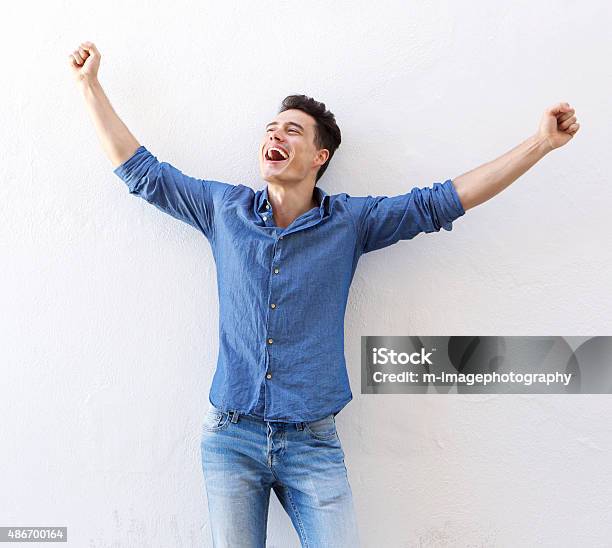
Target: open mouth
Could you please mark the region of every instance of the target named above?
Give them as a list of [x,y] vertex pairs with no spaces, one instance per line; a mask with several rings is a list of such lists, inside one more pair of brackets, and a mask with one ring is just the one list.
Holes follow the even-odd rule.
[[279,164],[288,161],[289,157],[285,152],[275,147],[271,147],[265,152],[264,157],[265,161],[276,164]]

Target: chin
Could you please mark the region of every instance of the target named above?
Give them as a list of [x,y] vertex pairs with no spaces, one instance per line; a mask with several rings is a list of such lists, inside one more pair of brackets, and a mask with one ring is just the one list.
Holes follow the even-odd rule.
[[283,182],[284,176],[283,172],[271,172],[271,170],[266,170],[265,168],[259,171],[262,179],[268,182],[279,183]]
[[275,175],[267,174],[264,172],[261,173],[261,178],[265,181],[275,183],[273,182],[278,182],[274,176]]

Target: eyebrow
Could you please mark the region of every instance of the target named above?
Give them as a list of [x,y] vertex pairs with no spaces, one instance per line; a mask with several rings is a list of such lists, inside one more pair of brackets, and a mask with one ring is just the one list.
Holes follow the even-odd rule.
[[[296,126],[302,130],[303,131],[304,131],[304,127],[297,123],[298,122],[289,121],[284,124],[285,125],[292,125]],[[277,122],[271,122],[266,125],[266,130],[269,126],[273,125],[277,125],[279,123]]]

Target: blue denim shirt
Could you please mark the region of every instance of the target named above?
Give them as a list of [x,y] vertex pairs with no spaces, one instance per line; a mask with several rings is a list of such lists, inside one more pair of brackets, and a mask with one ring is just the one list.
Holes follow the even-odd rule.
[[216,265],[219,307],[219,353],[209,395],[210,403],[224,411],[237,411],[262,417],[267,421],[306,422],[337,414],[352,398],[344,355],[344,317],[350,286],[360,256],[420,234],[452,229],[452,221],[465,213],[451,179],[395,196],[351,196],[346,193],[330,195],[316,185],[314,190],[318,206],[302,214],[285,228],[276,227],[266,188],[255,191],[248,186],[190,177],[168,163],[160,161],[141,145],[133,156],[113,170],[127,185],[130,193],[140,197],[169,215],[193,226],[208,239]]

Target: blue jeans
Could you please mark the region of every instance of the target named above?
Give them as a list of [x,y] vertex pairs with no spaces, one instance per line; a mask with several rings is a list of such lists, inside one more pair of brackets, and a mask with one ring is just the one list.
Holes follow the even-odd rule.
[[202,469],[205,481],[213,543],[214,548],[265,548],[270,491],[271,487],[293,523],[303,547],[316,548],[355,548],[360,546],[351,489],[348,480],[343,450],[337,433],[334,414],[313,422],[289,423],[266,421],[253,415],[246,415],[234,411],[224,412],[211,405],[204,420],[201,442]]

